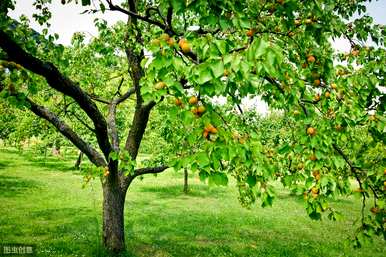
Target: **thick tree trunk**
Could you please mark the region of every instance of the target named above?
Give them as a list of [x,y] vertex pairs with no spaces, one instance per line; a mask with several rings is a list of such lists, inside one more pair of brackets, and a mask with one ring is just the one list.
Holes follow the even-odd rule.
[[188,185],[188,172],[187,168],[184,168],[184,187],[183,191],[186,195],[187,194],[189,190]]
[[103,243],[106,248],[111,251],[117,253],[122,251],[125,249],[124,234],[124,207],[125,197],[126,191],[121,190],[117,183],[107,182],[103,186]]

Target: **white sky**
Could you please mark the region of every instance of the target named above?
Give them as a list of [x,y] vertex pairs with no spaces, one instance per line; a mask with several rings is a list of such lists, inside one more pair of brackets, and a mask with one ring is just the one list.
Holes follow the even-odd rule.
[[[126,16],[118,12],[114,12],[108,11],[104,14],[99,13],[95,14],[79,14],[86,9],[79,4],[77,5],[74,3],[62,5],[60,0],[52,0],[53,2],[51,6],[52,15],[50,33],[57,33],[60,35],[59,42],[66,45],[70,43],[73,33],[78,31],[87,32],[93,35],[95,35],[97,31],[93,23],[94,19],[98,17],[107,20],[109,24],[113,24],[119,20],[126,20]],[[12,17],[17,18],[22,14],[24,14],[30,18],[31,24],[34,29],[40,32],[41,30],[40,26],[36,23],[32,17],[34,10],[32,4],[35,0],[17,0],[15,11],[10,12]],[[376,23],[382,24],[386,25],[386,0],[378,0],[367,4],[368,8],[367,13],[373,17]],[[341,49],[347,49],[348,44],[342,40],[337,40],[336,44],[336,48]]]
[[[52,0],[51,8],[52,16],[51,21],[50,19],[51,26],[49,30],[50,33],[57,33],[60,35],[58,42],[66,45],[70,44],[72,36],[74,32],[86,32],[86,34],[96,35],[97,31],[94,25],[94,19],[98,17],[106,20],[110,25],[115,23],[120,20],[124,21],[127,19],[125,15],[118,12],[114,12],[108,11],[104,14],[100,13],[94,14],[80,14],[86,9],[79,4],[77,5],[73,3],[71,4],[62,5],[60,0]],[[32,28],[33,28],[40,33],[42,29],[38,23],[36,23],[32,17],[34,10],[32,4],[35,0],[18,0],[16,6],[15,10],[11,12],[11,16],[17,19],[21,14],[25,14],[30,19]],[[378,0],[367,4],[367,14],[373,17],[376,23],[386,25],[386,0]],[[335,49],[339,51],[345,52],[349,51],[350,47],[349,43],[345,40],[337,39],[333,44]],[[256,106],[263,115],[268,112],[268,106],[264,102],[258,101],[260,103]],[[243,105],[244,105],[249,107],[256,104],[256,99],[243,100]]]

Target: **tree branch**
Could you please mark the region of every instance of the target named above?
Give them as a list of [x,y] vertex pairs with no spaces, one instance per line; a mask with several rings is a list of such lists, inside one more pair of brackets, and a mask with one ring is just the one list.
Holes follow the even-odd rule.
[[37,104],[29,98],[26,98],[27,106],[33,113],[49,122],[64,136],[68,139],[80,150],[87,155],[91,162],[98,166],[105,166],[107,165],[104,159],[90,144],[86,142],[81,138],[64,122],[54,113],[49,110],[43,106]]
[[173,9],[174,8],[170,5],[168,8],[167,12],[167,16],[166,20],[168,25],[171,30],[173,30],[172,27],[173,10]]
[[169,28],[164,24],[158,21],[150,19],[149,17],[139,15],[138,13],[131,10],[127,10],[123,8],[118,5],[114,5],[112,2],[112,0],[106,0],[111,11],[118,11],[127,15],[143,21],[157,26],[163,30],[168,31],[170,32],[168,33],[177,34]]
[[96,105],[91,99],[78,85],[62,74],[60,72],[52,63],[43,61],[29,54],[16,43],[8,34],[1,30],[0,31],[0,46],[7,54],[9,59],[24,66],[27,69],[45,78],[49,86],[58,91],[73,98],[91,119],[93,121],[96,132],[96,137],[100,148],[107,159],[111,150],[111,146],[107,136],[107,126],[106,121]]
[[266,76],[263,78],[272,84],[283,94],[285,93],[283,89],[278,82],[274,79],[268,76]]
[[131,128],[129,132],[129,134],[126,140],[125,149],[129,152],[132,159],[135,160],[138,154],[139,147],[146,129],[147,124],[149,119],[151,109],[156,105],[156,102],[152,101],[151,102],[145,105],[139,106],[136,107]]
[[84,126],[92,132],[95,133],[95,129],[90,126],[85,122],[84,121],[81,117],[78,116],[75,112],[71,111],[67,111],[67,113],[71,114],[73,116]]
[[133,178],[134,177],[135,177],[147,174],[155,174],[160,173],[164,171],[170,167],[166,166],[160,166],[158,167],[152,167],[136,169],[134,172]]
[[366,203],[366,196],[362,181],[360,179],[360,175],[357,170],[358,168],[355,166],[354,166],[352,162],[339,146],[335,144],[332,145],[332,146],[345,161],[349,166],[351,171],[354,175],[357,182],[358,182],[362,197],[362,207],[361,211],[362,221],[362,225],[364,222],[364,211]]
[[91,99],[104,104],[108,104],[111,103],[107,100],[93,94],[88,94],[88,95]]
[[119,151],[119,137],[118,132],[116,126],[116,108],[118,104],[122,102],[128,98],[135,92],[135,88],[130,88],[125,94],[118,98],[113,99],[109,105],[108,114],[107,118],[108,132],[114,151],[117,152]]

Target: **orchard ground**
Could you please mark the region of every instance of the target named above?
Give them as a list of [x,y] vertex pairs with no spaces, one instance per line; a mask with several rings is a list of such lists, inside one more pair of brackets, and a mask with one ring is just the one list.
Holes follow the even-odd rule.
[[[344,244],[345,239],[354,232],[353,221],[360,216],[360,199],[344,198],[331,204],[343,213],[346,219],[336,222],[330,221],[325,217],[321,222],[312,220],[307,217],[301,197],[292,195],[281,187],[277,186],[278,195],[273,207],[263,208],[256,204],[249,210],[242,207],[237,199],[237,189],[232,183],[227,187],[210,187],[199,181],[197,174],[190,174],[190,192],[187,196],[182,193],[183,185],[183,173],[169,170],[155,177],[147,174],[143,180],[137,179],[129,190],[126,200],[125,215],[125,226],[127,250],[124,256],[174,256],[178,257],[207,256],[332,256],[351,256],[371,257],[384,256],[386,246],[381,239],[375,238],[374,242],[360,249],[354,249]],[[77,156],[66,156],[65,160],[54,157],[38,157],[31,152],[20,152],[16,150],[1,148],[0,156],[0,243],[15,243],[36,244],[38,256],[105,256],[100,243],[101,225],[101,210],[102,196],[100,183],[97,178],[82,189],[83,177],[80,171],[71,169]]]

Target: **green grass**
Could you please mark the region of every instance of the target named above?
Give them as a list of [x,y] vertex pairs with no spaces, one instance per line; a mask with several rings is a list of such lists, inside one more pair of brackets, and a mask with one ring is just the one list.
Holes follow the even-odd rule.
[[[151,175],[133,183],[127,195],[125,213],[125,227],[127,250],[126,256],[187,257],[200,256],[306,256],[350,256],[371,257],[384,256],[386,249],[383,239],[376,238],[374,243],[358,250],[345,245],[344,240],[354,232],[353,221],[359,214],[360,205],[357,199],[344,199],[334,203],[334,207],[343,211],[346,216],[344,221],[332,222],[324,218],[322,222],[309,220],[303,207],[303,201],[281,189],[279,194],[272,208],[262,208],[257,204],[250,210],[241,207],[237,199],[237,192],[234,186],[222,187],[209,187],[198,180],[196,176],[190,175],[191,191],[187,196],[182,193],[183,174],[172,171],[168,171],[155,177]],[[71,168],[76,157],[68,161],[60,160],[53,157],[42,159],[30,154],[22,154],[16,151],[0,149],[0,243],[23,243],[36,245],[39,256],[104,256],[100,243],[101,209],[101,185],[96,179],[82,190],[82,176]]]

